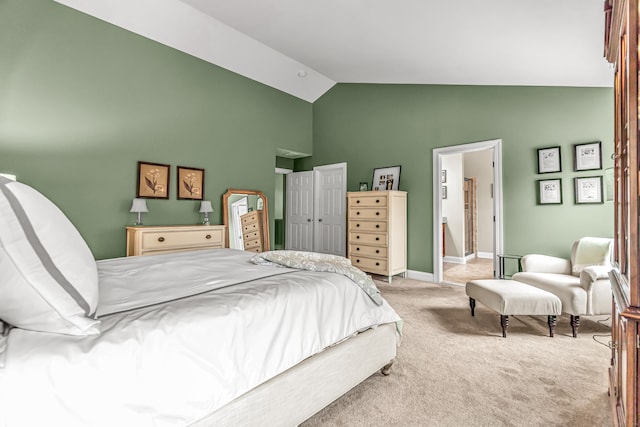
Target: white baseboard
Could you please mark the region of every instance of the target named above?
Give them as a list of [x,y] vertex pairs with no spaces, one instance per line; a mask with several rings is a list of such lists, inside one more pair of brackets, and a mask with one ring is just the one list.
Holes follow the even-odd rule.
[[433,282],[433,275],[434,274],[425,272],[413,270],[407,270],[407,277],[411,279],[424,281],[429,282]]
[[493,259],[493,253],[491,252],[478,252],[477,254],[478,258],[487,259]]
[[461,257],[444,256],[443,258],[443,262],[459,264],[466,264],[465,258]]

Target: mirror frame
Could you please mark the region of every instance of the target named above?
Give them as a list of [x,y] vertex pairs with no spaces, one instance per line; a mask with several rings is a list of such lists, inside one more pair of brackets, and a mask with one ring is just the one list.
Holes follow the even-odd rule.
[[268,201],[263,192],[254,190],[236,189],[227,189],[226,193],[224,193],[222,202],[223,210],[223,223],[225,226],[225,248],[230,248],[229,243],[228,204],[228,200],[231,195],[238,194],[255,195],[261,197],[263,200],[263,222],[262,226],[263,230],[263,245],[264,251],[269,251],[270,249],[269,229],[268,206]]

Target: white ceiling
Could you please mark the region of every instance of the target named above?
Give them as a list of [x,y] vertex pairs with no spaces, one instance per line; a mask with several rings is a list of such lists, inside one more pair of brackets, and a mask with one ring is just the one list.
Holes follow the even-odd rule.
[[[55,0],[71,7],[273,87],[310,102],[314,101],[338,82],[549,86],[612,86],[613,72],[603,56],[603,0],[322,0],[105,0],[88,2],[84,0]],[[306,77],[297,76],[302,70]]]

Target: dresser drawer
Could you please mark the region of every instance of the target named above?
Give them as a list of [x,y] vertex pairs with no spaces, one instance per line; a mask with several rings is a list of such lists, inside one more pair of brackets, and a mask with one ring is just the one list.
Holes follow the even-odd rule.
[[257,211],[253,211],[253,212],[248,213],[241,216],[241,221],[243,226],[249,224],[253,223],[257,223],[259,219],[258,213]]
[[383,221],[360,221],[354,220],[349,222],[349,231],[358,231],[381,232],[387,232],[387,223]]
[[257,240],[260,242],[261,237],[261,233],[258,231],[251,231],[243,234],[243,239],[244,241]]
[[352,220],[366,219],[383,220],[387,220],[387,209],[385,208],[374,209],[370,208],[361,209],[359,208],[349,208],[349,218]]
[[169,231],[163,231],[147,232],[142,235],[142,242],[141,249],[144,251],[155,250],[178,249],[178,248],[204,246],[213,246],[218,245],[222,248],[223,234],[221,230],[195,230]]
[[381,246],[387,247],[387,235],[383,233],[361,233],[353,232],[349,234],[349,242],[356,244],[363,244]]
[[358,197],[351,197],[348,202],[349,208],[354,207],[387,207],[387,197],[382,197],[379,195],[375,196],[375,195],[370,196],[358,195]]
[[375,259],[363,257],[355,256],[350,256],[352,264],[362,270],[375,273],[378,272],[382,274],[386,274],[387,268],[387,261],[382,259]]
[[261,241],[258,237],[258,239],[248,240],[244,240],[244,249],[246,250],[250,250],[253,248],[258,248],[257,252],[260,252],[261,246]]
[[355,256],[359,256],[387,258],[387,247],[377,246],[355,245],[349,245],[349,254]]
[[260,225],[257,221],[255,222],[249,223],[245,225],[244,223],[242,227],[243,233],[247,233],[249,232],[256,231],[260,230]]

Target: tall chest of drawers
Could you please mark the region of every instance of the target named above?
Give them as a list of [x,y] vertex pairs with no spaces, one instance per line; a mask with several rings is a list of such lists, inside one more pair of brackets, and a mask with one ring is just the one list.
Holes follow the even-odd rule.
[[126,227],[126,255],[130,256],[147,255],[194,250],[203,249],[224,248],[225,225],[195,225],[193,226],[134,226]]
[[243,241],[245,251],[256,252],[264,252],[262,223],[263,225],[263,212],[254,210],[240,217],[242,226]]
[[348,236],[347,240],[348,256],[353,265],[366,272],[387,276],[390,283],[393,275],[405,273],[407,268],[406,241],[407,205],[407,193],[402,191],[370,191],[366,192],[347,192],[348,213],[347,220]]

